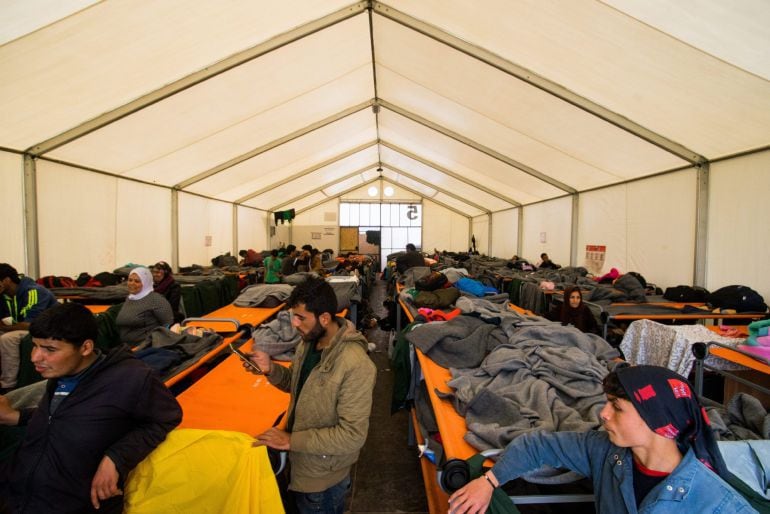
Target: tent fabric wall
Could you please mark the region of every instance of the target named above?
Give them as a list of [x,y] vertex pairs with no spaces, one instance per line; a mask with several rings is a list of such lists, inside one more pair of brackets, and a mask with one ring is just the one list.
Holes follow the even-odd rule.
[[585,265],[585,245],[606,245],[606,257],[603,273],[614,267],[623,272],[636,271],[644,275],[647,280],[663,287],[682,284],[693,284],[695,225],[696,173],[692,170],[687,170],[580,194],[577,253],[578,265]]
[[40,253],[40,268],[43,275],[77,276],[80,272],[86,271],[92,274],[107,270],[111,271],[116,267],[117,219],[118,178],[94,173],[44,161],[38,162],[37,173],[38,233]]
[[767,227],[770,219],[770,203],[767,196],[770,191],[770,151],[760,153],[711,164],[710,177],[709,216],[706,287],[710,290],[733,284],[748,285],[759,292],[770,303],[770,231]]
[[228,252],[232,253],[233,243],[233,225],[232,206],[227,203],[182,193],[179,197],[179,266],[189,266],[193,264],[210,265],[211,259],[217,256]]
[[244,207],[242,206],[237,206],[237,241],[238,250],[243,249],[254,249],[258,251],[271,248],[268,240],[267,223],[267,213],[263,211]]
[[494,213],[492,216],[492,230],[490,255],[509,259],[518,253],[518,217],[519,209],[510,209],[510,210]]
[[435,249],[458,252],[467,251],[469,223],[468,219],[429,200],[424,200],[423,205],[423,251],[430,253]]
[[117,180],[116,222],[114,231],[120,236],[116,238],[115,268],[127,263],[150,265],[160,260],[171,262],[172,253],[171,228],[171,190],[126,180]]
[[6,262],[13,266],[21,273],[26,273],[26,257],[25,246],[26,236],[25,231],[23,183],[24,178],[23,157],[17,154],[0,151],[0,199],[0,217],[3,221],[4,244],[0,245],[0,262]]
[[[536,264],[540,259],[540,254],[546,252],[554,262],[564,266],[570,263],[571,224],[572,212],[572,197],[566,197],[523,207],[523,220],[522,257]],[[544,236],[545,242],[541,241]]]
[[[476,249],[479,253],[489,255],[490,251],[489,229],[490,217],[488,216],[479,216],[472,219],[471,226],[471,237],[475,237],[476,245]],[[467,245],[470,247],[472,243],[470,240]]]

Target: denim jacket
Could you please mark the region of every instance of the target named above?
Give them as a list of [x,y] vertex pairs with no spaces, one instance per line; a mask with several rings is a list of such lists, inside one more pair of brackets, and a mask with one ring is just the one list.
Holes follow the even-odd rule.
[[610,442],[606,432],[593,431],[584,433],[568,432],[547,433],[535,432],[519,436],[508,446],[492,469],[499,482],[504,483],[546,465],[558,468],[567,468],[592,479],[597,513],[626,513],[663,514],[688,512],[709,513],[751,513],[756,512],[739,493],[697,459],[692,451],[688,451],[679,464],[669,476],[651,490],[637,509],[633,484],[633,458],[630,449],[616,446]]

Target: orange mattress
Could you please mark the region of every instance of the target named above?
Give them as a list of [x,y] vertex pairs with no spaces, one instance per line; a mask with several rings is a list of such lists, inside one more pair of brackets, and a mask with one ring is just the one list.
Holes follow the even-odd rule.
[[289,395],[270,385],[266,377],[254,375],[244,370],[240,358],[236,355],[230,355],[204,377],[182,393],[177,398],[183,410],[183,418],[179,428],[191,428],[238,431],[254,436],[273,426],[280,415],[286,411],[289,401]]
[[419,361],[441,436],[444,450],[447,460],[454,458],[465,460],[480,452],[464,440],[464,436],[467,431],[467,426],[464,418],[457,413],[451,401],[439,398],[436,394],[436,390],[449,393],[454,391],[446,383],[452,378],[448,369],[442,367],[435,363],[418,349],[414,348]]

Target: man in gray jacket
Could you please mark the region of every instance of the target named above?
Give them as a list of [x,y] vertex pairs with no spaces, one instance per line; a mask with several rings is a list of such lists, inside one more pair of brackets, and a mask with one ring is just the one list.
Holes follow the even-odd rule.
[[[291,466],[289,489],[299,512],[318,512],[343,513],[345,498],[350,486],[350,468],[356,462],[367,434],[377,369],[367,354],[367,341],[348,320],[336,316],[337,302],[333,288],[324,279],[311,277],[295,287],[287,302],[292,314],[292,323],[302,337],[290,368],[273,364],[268,354],[256,350],[249,357],[266,375],[271,384],[291,394],[285,430],[273,428],[257,436],[255,444],[288,451]],[[255,372],[244,363],[246,370]]]

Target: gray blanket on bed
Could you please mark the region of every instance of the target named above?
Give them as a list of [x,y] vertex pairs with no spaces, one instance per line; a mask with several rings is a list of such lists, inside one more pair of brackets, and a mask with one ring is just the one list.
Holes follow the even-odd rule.
[[464,438],[477,449],[503,448],[518,435],[534,430],[561,431],[588,431],[599,427],[598,414],[606,400],[601,383],[608,370],[608,360],[619,354],[600,338],[591,337],[571,327],[554,326],[538,326],[515,329],[508,343],[498,346],[488,355],[477,369],[450,369],[453,379],[447,384],[455,389],[455,408],[465,417],[469,431]]

